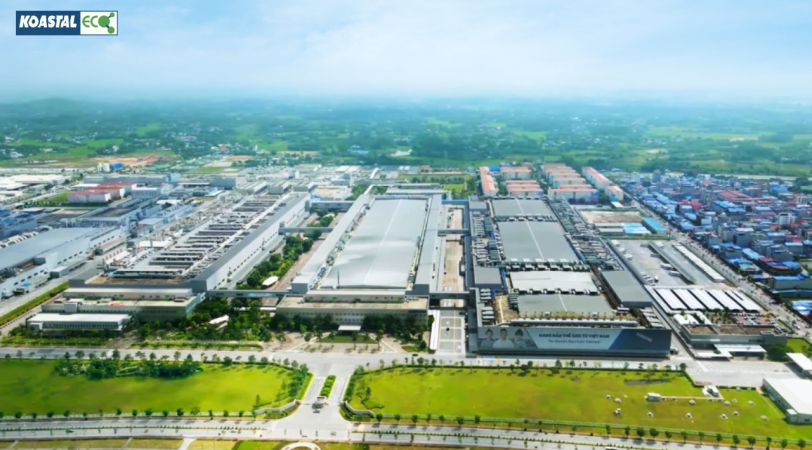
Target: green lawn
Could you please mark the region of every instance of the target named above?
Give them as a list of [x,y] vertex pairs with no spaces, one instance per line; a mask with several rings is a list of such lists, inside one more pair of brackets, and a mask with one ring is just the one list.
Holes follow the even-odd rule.
[[48,197],[42,200],[44,201],[56,203],[67,203],[70,192],[63,192],[56,195]]
[[197,168],[192,171],[192,173],[199,174],[217,174],[223,172],[230,167],[208,166],[203,166]]
[[29,145],[38,146],[42,148],[52,148],[59,151],[46,153],[42,152],[27,156],[18,160],[11,160],[3,161],[4,165],[18,165],[22,162],[30,160],[39,160],[65,162],[88,162],[87,159],[94,155],[95,151],[124,143],[122,138],[114,138],[110,139],[89,140],[83,145],[79,145],[63,143],[55,143],[31,140],[25,140],[16,141],[9,145]]
[[352,335],[346,335],[340,334],[338,335],[328,336],[318,339],[321,343],[339,343],[362,344],[374,344],[376,341],[372,339],[372,338],[365,334],[358,334],[354,341]]
[[282,448],[290,442],[264,441],[239,441],[234,449],[237,450],[278,450]]
[[182,439],[134,439],[125,447],[128,449],[176,449],[180,447],[182,443]]
[[812,346],[809,342],[802,338],[789,338],[788,341],[788,345],[792,350],[793,352],[800,353],[805,353],[805,351],[812,350]]
[[516,135],[523,136],[536,140],[545,140],[547,135],[547,131],[536,131],[516,130],[512,130]]
[[9,416],[17,412],[30,413],[35,411],[42,415],[50,411],[60,414],[67,409],[76,414],[84,413],[97,414],[99,409],[112,412],[118,407],[128,413],[135,409],[142,413],[149,408],[157,412],[184,408],[187,412],[197,406],[203,411],[250,411],[258,394],[263,402],[275,407],[293,400],[281,386],[291,381],[290,371],[277,366],[258,367],[238,364],[228,368],[211,364],[204,365],[204,371],[184,379],[174,380],[128,377],[92,381],[80,376],[60,376],[54,372],[55,361],[9,359],[0,361],[0,396],[4,413]]
[[704,139],[725,140],[751,139],[756,140],[762,134],[766,135],[771,133],[731,133],[711,132],[676,126],[669,126],[667,127],[650,127],[648,131],[648,135],[663,137],[679,137],[687,139],[695,139],[700,138]]
[[264,150],[271,152],[275,152],[286,151],[288,150],[288,141],[275,141],[270,143],[262,141],[257,143],[258,148]]
[[29,449],[75,448],[85,449],[98,448],[122,448],[128,439],[98,439],[76,440],[64,439],[66,440],[22,440],[18,442],[14,448]]
[[[766,397],[753,390],[722,390],[723,397],[734,404],[726,407],[723,402],[710,402],[681,374],[670,372],[647,373],[631,371],[561,370],[557,375],[548,369],[533,369],[530,374],[524,376],[510,370],[442,368],[429,369],[401,368],[367,373],[357,381],[351,403],[355,407],[388,414],[400,413],[406,421],[414,414],[424,415],[431,413],[435,419],[442,413],[450,423],[456,416],[503,418],[524,418],[582,422],[694,430],[764,436],[794,438],[812,435],[812,426],[791,426],[783,420],[784,414]],[[667,397],[681,397],[677,401],[649,402],[644,398],[648,392],[655,392]],[[697,404],[692,406],[685,397],[695,397]],[[612,413],[617,407],[622,409],[621,418]],[[370,395],[368,399],[363,399],[368,387]],[[766,421],[759,419],[763,415],[767,417]],[[723,413],[729,419],[721,419]]]
[[161,127],[160,123],[151,123],[145,126],[139,127],[136,129],[136,133],[140,136],[142,136],[146,134],[151,132],[158,131],[162,128]]
[[426,119],[426,123],[430,125],[442,126],[447,127],[456,127],[461,125],[459,123],[455,123],[447,120],[435,118],[436,117],[431,117]]
[[236,445],[236,441],[221,440],[201,439],[197,439],[189,446],[189,450],[231,450]]

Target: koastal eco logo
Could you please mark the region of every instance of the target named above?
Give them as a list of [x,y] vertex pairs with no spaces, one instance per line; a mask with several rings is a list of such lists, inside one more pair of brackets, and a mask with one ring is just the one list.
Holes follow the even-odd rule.
[[81,34],[95,35],[102,34],[117,35],[117,17],[116,12],[106,12],[102,13],[96,12],[82,12],[81,15],[82,19],[81,23],[82,27]]
[[16,35],[102,35],[113,36],[118,35],[118,11],[16,11]]

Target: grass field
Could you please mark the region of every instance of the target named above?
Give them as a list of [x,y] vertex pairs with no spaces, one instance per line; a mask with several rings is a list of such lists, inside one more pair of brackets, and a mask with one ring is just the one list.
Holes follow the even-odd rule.
[[87,440],[43,440],[19,441],[14,448],[29,449],[64,448],[96,449],[99,448],[121,448],[127,443],[127,439],[89,439]]
[[328,343],[338,343],[361,344],[374,344],[376,341],[372,339],[372,338],[365,334],[358,334],[354,341],[351,335],[341,335],[325,336],[319,339],[318,338],[319,342]]
[[[95,155],[95,151],[122,144],[124,140],[120,138],[89,140],[82,145],[77,145],[72,143],[40,141],[29,139],[22,139],[9,144],[11,146],[18,145],[35,146],[43,149],[50,148],[55,150],[51,152],[40,152],[15,160],[3,160],[0,164],[4,166],[16,166],[23,162],[31,160],[61,163],[69,163],[89,165],[96,164],[90,159]],[[122,157],[130,157],[141,154],[155,154],[155,151],[146,151],[123,154]]]
[[804,353],[804,355],[806,351],[812,351],[812,346],[809,342],[802,338],[789,338],[788,341],[788,345],[794,352],[799,353]]
[[64,192],[57,194],[40,200],[40,201],[45,202],[50,202],[59,204],[63,203],[67,203],[70,192]]
[[293,400],[281,385],[291,382],[290,371],[276,366],[263,367],[239,365],[228,367],[205,365],[204,371],[188,378],[175,380],[129,377],[92,381],[80,376],[66,377],[54,373],[55,361],[9,359],[0,361],[0,396],[5,414],[37,412],[42,415],[50,411],[60,414],[67,409],[74,414],[88,413],[97,414],[100,409],[111,413],[118,407],[128,413],[134,409],[142,412],[149,408],[157,412],[165,410],[174,411],[178,408],[184,408],[187,412],[197,406],[202,411],[250,411],[258,394],[267,406],[277,406]]
[[513,130],[514,134],[527,137],[531,139],[538,140],[545,140],[547,136],[547,131],[535,131],[517,130]]
[[128,449],[176,449],[180,447],[182,443],[182,439],[134,439],[125,447]]
[[268,142],[258,142],[257,145],[259,149],[265,150],[271,152],[277,152],[289,150],[288,149],[289,142],[285,141],[275,141],[270,143]]
[[282,448],[290,442],[263,441],[239,441],[234,449],[237,450],[277,450]]
[[148,133],[158,131],[162,128],[161,127],[160,123],[151,123],[145,126],[139,127],[136,129],[136,133],[140,136],[142,136]]
[[455,123],[447,120],[435,118],[436,117],[431,117],[426,119],[426,123],[429,125],[448,127],[456,127],[461,125],[459,123]]
[[[670,372],[647,373],[631,371],[563,370],[556,374],[550,369],[535,369],[525,376],[509,370],[442,368],[429,369],[402,368],[366,373],[357,382],[351,404],[355,407],[388,414],[400,413],[407,421],[412,414],[437,416],[444,415],[450,423],[454,417],[479,415],[494,418],[541,419],[694,430],[764,436],[794,438],[811,435],[812,426],[802,427],[789,425],[783,420],[784,414],[766,397],[753,390],[722,390],[722,396],[733,404],[727,407],[721,402],[710,402],[681,374]],[[655,392],[667,397],[678,397],[678,401],[648,402],[645,397],[648,392]],[[623,410],[619,418],[612,413],[617,407]],[[696,398],[696,405],[689,405],[687,396]],[[364,399],[367,388],[370,394],[368,399]],[[766,421],[759,419],[763,415],[767,417]],[[723,413],[729,419],[721,419]]]
[[199,174],[217,174],[225,171],[229,167],[207,166],[203,166],[197,168],[192,171],[192,173]]
[[689,128],[676,126],[670,126],[666,127],[651,127],[648,131],[648,135],[663,137],[681,137],[687,139],[696,139],[700,138],[704,139],[725,140],[739,140],[750,139],[757,140],[760,135],[769,133],[732,133],[710,132],[699,130],[694,130]]
[[237,441],[215,440],[197,439],[189,446],[189,450],[230,450],[236,445]]

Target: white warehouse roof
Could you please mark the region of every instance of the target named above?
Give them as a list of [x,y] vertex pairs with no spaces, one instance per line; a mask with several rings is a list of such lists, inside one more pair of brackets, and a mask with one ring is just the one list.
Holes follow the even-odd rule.
[[803,379],[788,379],[766,378],[763,381],[768,384],[797,414],[812,416],[812,381]]
[[787,355],[792,361],[794,363],[798,366],[804,371],[812,371],[812,360],[804,355],[800,353],[788,353]]
[[39,313],[28,319],[28,323],[104,323],[115,323],[120,324],[129,320],[130,316],[126,314],[68,314],[46,313]]
[[414,259],[419,239],[422,237],[428,202],[423,200],[379,198],[375,201],[350,238],[344,249],[340,252],[333,266],[321,284],[326,287],[349,288],[406,288],[411,268],[414,264]]

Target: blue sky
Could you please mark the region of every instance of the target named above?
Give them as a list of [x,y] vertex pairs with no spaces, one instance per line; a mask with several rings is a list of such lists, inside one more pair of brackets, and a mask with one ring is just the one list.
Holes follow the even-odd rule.
[[[196,1],[7,1],[0,3],[0,16],[6,24],[0,28],[0,99],[34,96],[79,96],[142,97],[321,95],[513,96],[572,97],[615,96],[627,97],[666,96],[706,98],[812,100],[812,1],[693,1],[603,0],[530,1],[432,0]],[[14,36],[14,11],[19,10],[119,10],[119,37]]]

